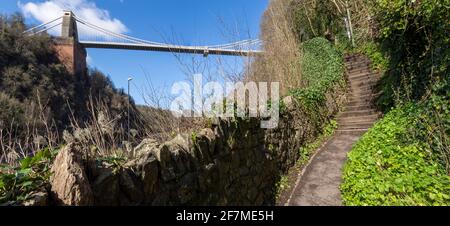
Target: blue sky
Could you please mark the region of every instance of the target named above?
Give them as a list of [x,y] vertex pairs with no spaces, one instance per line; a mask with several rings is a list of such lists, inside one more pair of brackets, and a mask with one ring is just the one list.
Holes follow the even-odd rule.
[[[53,15],[45,8],[36,8],[43,7],[45,3],[52,3],[69,8],[86,7],[93,10],[94,14],[99,14],[100,23],[105,22],[104,26],[111,27],[117,31],[132,36],[148,40],[161,42],[173,38],[175,34],[178,43],[193,45],[212,45],[226,43],[237,37],[226,30],[239,30],[241,39],[247,39],[249,35],[253,38],[258,37],[260,20],[268,4],[268,0],[99,0],[95,1],[89,0],[49,0],[45,1],[21,0],[2,0],[0,7],[0,13],[7,14],[14,12],[26,12],[27,23],[34,24],[40,24],[40,20],[45,20]],[[128,75],[134,76],[131,94],[138,104],[145,104],[142,94],[149,78],[159,92],[167,92],[174,82],[182,81],[186,79],[183,68],[172,54],[166,53],[114,50],[108,50],[88,49],[90,67],[97,68],[109,76],[117,87],[126,89]],[[233,57],[222,58],[229,66],[240,65],[239,60]],[[218,57],[209,57],[206,62],[213,66]],[[189,60],[190,56],[183,56],[183,60]],[[206,60],[198,56],[196,60]]]

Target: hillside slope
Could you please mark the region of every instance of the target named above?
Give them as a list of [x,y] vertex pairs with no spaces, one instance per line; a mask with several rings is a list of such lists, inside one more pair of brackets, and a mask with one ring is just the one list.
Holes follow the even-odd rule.
[[[101,110],[98,106],[104,107],[103,111],[107,111],[112,115],[120,115],[125,113],[128,100],[127,96],[121,91],[115,88],[110,80],[100,72],[95,70],[75,75],[71,75],[59,60],[55,52],[51,38],[47,35],[27,36],[22,34],[26,26],[21,15],[14,15],[9,17],[0,16],[0,103],[2,107],[0,114],[0,138],[3,144],[9,143],[10,150],[18,146],[27,152],[35,149],[33,142],[42,147],[50,143],[58,144],[63,130],[70,128],[71,124],[75,122],[82,126]],[[6,154],[3,148],[2,157]]]

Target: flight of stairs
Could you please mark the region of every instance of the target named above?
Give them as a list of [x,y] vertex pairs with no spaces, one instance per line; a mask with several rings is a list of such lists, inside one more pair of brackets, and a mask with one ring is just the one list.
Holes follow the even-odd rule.
[[339,114],[337,119],[339,127],[338,128],[337,133],[341,135],[361,135],[368,131],[379,118],[382,115],[373,107],[373,101],[377,94],[374,93],[374,87],[380,78],[380,74],[371,70],[370,61],[366,56],[360,55],[349,55],[345,57],[345,63],[347,74],[348,83],[350,87],[350,91],[348,95],[349,100],[345,110],[340,114]]

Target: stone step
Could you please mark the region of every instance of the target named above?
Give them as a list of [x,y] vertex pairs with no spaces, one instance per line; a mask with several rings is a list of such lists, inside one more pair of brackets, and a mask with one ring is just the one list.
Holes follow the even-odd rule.
[[357,106],[365,105],[370,104],[368,105],[373,105],[373,100],[368,101],[366,100],[359,100],[355,101],[349,101],[347,104],[348,107]]
[[339,128],[336,132],[337,135],[345,135],[360,136],[364,134],[369,130],[367,129],[351,129],[347,130],[345,129],[339,130]]
[[359,123],[349,124],[345,124],[339,125],[339,128],[337,129],[344,130],[351,130],[368,129],[372,127],[374,123],[366,122],[368,123]]
[[349,76],[365,73],[373,73],[373,71],[368,67],[361,67],[363,68],[359,68],[348,70],[346,71]]
[[346,67],[347,68],[354,68],[362,66],[370,66],[371,64],[372,63],[368,60],[362,59],[358,59],[360,60],[353,61],[349,61],[344,64]]
[[346,107],[346,111],[357,111],[366,110],[370,110],[374,109],[372,104],[368,103],[364,104],[354,105],[349,105]]
[[349,77],[353,77],[358,76],[362,74],[374,74],[378,72],[374,71],[367,67],[364,68],[358,68],[350,70],[347,70],[345,71],[348,76]]
[[361,55],[353,55],[351,56],[345,56],[344,59],[345,62],[353,62],[361,60],[367,60],[368,62],[369,58],[367,56]]
[[346,67],[348,70],[360,68],[370,68],[371,62],[367,60],[367,61],[351,62],[347,63],[346,66]]
[[373,94],[375,91],[373,87],[368,86],[366,87],[350,87],[349,92],[350,96],[359,96],[364,95]]
[[347,102],[346,108],[347,107],[363,106],[368,106],[366,105],[373,106],[374,108],[373,101],[369,101],[363,100],[361,101],[351,101]]
[[371,94],[359,96],[355,96],[349,95],[349,102],[366,102],[371,103],[378,98],[380,94],[378,94],[374,93],[376,94]]
[[381,115],[373,106],[373,100],[380,94],[374,94],[374,88],[381,77],[380,73],[373,72],[370,66],[371,64],[370,59],[363,55],[348,55],[344,57],[346,62],[345,66],[347,70],[347,78],[350,90],[348,94],[349,98],[349,101],[346,107],[346,110],[338,115],[337,119],[339,126],[337,132],[340,135],[361,135],[368,131],[379,118]]
[[370,64],[368,63],[363,62],[359,62],[357,63],[353,66],[354,65],[346,65],[347,72],[357,71],[359,69],[367,69],[367,70],[371,69]]
[[356,93],[360,94],[363,93],[368,92],[370,93],[374,91],[374,87],[370,86],[364,86],[360,87],[356,86],[350,86],[349,91],[352,93]]
[[369,81],[373,82],[374,81],[379,81],[381,78],[380,74],[376,73],[364,73],[360,74],[348,75],[347,77],[350,83],[351,82],[356,82]]
[[354,65],[360,63],[371,63],[371,61],[367,58],[357,58],[353,60],[348,60],[344,61],[345,63],[345,65]]
[[368,72],[372,72],[371,68],[368,66],[361,66],[357,67],[350,67],[352,68],[346,67],[346,71],[348,74],[352,74],[357,73],[360,71]]
[[374,122],[378,120],[380,116],[380,114],[372,114],[370,115],[354,117],[342,117],[342,116],[337,118],[337,122],[341,124],[350,123],[357,123],[370,122]]
[[349,86],[353,88],[354,87],[358,87],[362,88],[367,87],[375,87],[377,85],[378,81],[372,80],[374,81],[369,80],[365,80],[357,81],[352,80],[350,81],[349,82]]
[[352,121],[342,122],[338,123],[339,128],[341,128],[341,126],[356,127],[371,127],[377,121],[372,120],[368,120],[366,121],[360,121],[350,122]]
[[365,69],[366,70],[370,70],[371,68],[369,64],[370,63],[359,63],[359,65],[353,66],[346,66],[346,70],[349,74],[350,73],[353,71],[361,70]]
[[349,105],[351,105],[353,103],[357,103],[358,105],[367,104],[374,104],[376,100],[377,99],[373,97],[369,97],[361,98],[357,97],[355,98],[350,98],[348,104]]
[[370,96],[374,94],[374,91],[371,89],[361,89],[357,88],[359,89],[350,89],[349,93],[348,94],[349,97],[356,97],[354,98],[361,97]]
[[351,92],[347,95],[349,96],[349,100],[350,102],[357,101],[362,101],[373,100],[376,96],[375,94],[371,93],[363,95],[359,95],[358,93],[353,93]]
[[347,111],[340,114],[340,117],[344,117],[342,118],[349,117],[353,117],[366,116],[374,114],[376,114],[376,110],[372,109],[368,109],[370,110],[365,110],[351,111]]

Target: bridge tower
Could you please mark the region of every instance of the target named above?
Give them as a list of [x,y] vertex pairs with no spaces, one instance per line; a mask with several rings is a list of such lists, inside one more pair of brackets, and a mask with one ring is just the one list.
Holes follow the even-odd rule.
[[86,50],[78,41],[78,36],[77,23],[74,17],[73,12],[69,11],[64,11],[62,22],[61,36],[55,39],[55,48],[57,52],[58,56],[61,61],[72,74],[86,74],[87,70],[87,65],[86,60],[87,54]]

